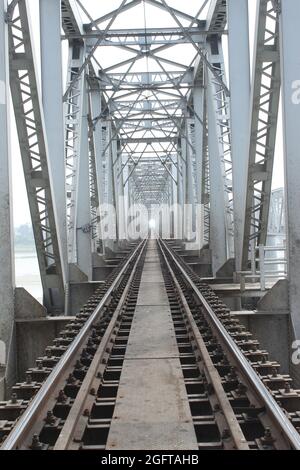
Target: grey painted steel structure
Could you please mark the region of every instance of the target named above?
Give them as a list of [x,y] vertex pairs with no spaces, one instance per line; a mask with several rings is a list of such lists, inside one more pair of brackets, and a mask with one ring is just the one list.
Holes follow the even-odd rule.
[[300,165],[298,139],[299,134],[300,108],[299,94],[300,60],[294,56],[297,50],[299,31],[297,24],[297,17],[300,13],[300,4],[296,0],[292,0],[288,2],[282,2],[280,13],[281,45],[280,43],[282,60],[281,64],[283,107],[284,149],[284,155],[286,182],[285,194],[287,209],[287,218],[286,225],[287,229],[289,297],[289,304],[291,316],[293,332],[296,339],[300,339],[299,291],[300,267],[300,243],[299,206],[300,189],[299,180]]
[[[297,40],[297,30],[288,26],[299,13],[297,1],[258,0],[252,85],[250,95],[247,0],[199,0],[199,13],[194,16],[171,7],[166,0],[120,0],[118,8],[96,19],[89,13],[83,0],[41,0],[43,104],[40,97],[33,54],[26,0],[12,1],[7,17],[10,36],[10,81],[44,293],[45,304],[50,310],[63,309],[64,287],[68,281],[69,263],[76,264],[91,281],[93,266],[92,255],[102,243],[103,230],[100,203],[113,204],[117,210],[117,227],[123,226],[127,216],[129,203],[142,203],[149,207],[158,203],[174,204],[188,202],[194,207],[196,202],[204,204],[205,239],[211,248],[214,275],[231,258],[235,258],[237,270],[247,268],[250,242],[253,238],[257,246],[266,242],[281,80],[283,87],[287,204],[288,208],[290,307],[296,337],[300,335],[300,323],[297,311],[299,271],[299,227],[296,202],[298,193],[297,126],[299,121],[298,108],[291,100],[297,91],[298,63],[292,56]],[[165,28],[140,28],[124,31],[114,26],[119,15],[142,5],[158,8],[168,15],[174,26]],[[61,82],[61,54],[58,37],[60,16],[62,21],[63,37],[69,44],[68,74],[64,95]],[[101,62],[101,52],[115,46],[124,53],[124,60],[104,66]],[[226,80],[222,37],[229,34],[229,87]],[[193,52],[193,59],[173,59],[172,47],[189,47]],[[55,52],[48,57],[49,34],[53,35]],[[1,60],[4,65],[8,46],[1,42]],[[1,290],[9,305],[11,289]],[[114,237],[118,242],[127,237],[126,231]],[[205,8],[209,8],[206,20],[199,19]],[[139,60],[148,64],[146,69],[139,71]],[[57,79],[54,83],[47,74],[48,67]],[[3,194],[10,194],[9,186],[3,185]],[[10,246],[8,231],[2,241]],[[2,19],[1,34],[5,36],[6,27]],[[9,155],[4,139],[2,143],[4,154]],[[9,262],[5,275],[12,278]],[[180,215],[183,227],[186,214],[182,211]],[[62,122],[64,118],[65,136],[63,140]],[[63,146],[65,154],[65,172],[63,166]],[[3,124],[2,131],[4,138],[7,130]]]
[[[7,4],[6,0],[1,0],[0,5],[1,24],[0,25],[0,130],[1,134],[0,141],[0,218],[0,261],[1,265],[0,274],[0,302],[1,306],[0,327],[0,361],[1,365],[0,374],[0,394],[2,395],[5,388],[5,382],[12,382],[11,371],[14,361],[11,355],[14,330],[14,281],[13,236],[11,176],[11,157],[9,141],[10,112],[9,105],[9,68],[8,45],[8,26],[4,21],[4,16]],[[6,367],[10,363],[10,368]]]
[[64,150],[64,119],[63,104],[61,98],[63,91],[63,79],[61,67],[62,61],[61,34],[61,11],[60,2],[54,1],[40,0],[40,7],[41,66],[42,101],[45,119],[45,127],[47,130],[47,137],[49,157],[49,164],[51,169],[53,184],[53,195],[57,217],[57,229],[62,261],[62,268],[64,283],[68,282],[67,257],[66,203],[65,192],[65,173]]
[[247,175],[247,165],[249,122],[250,82],[250,63],[249,40],[248,0],[227,0],[228,24],[228,46],[230,51],[229,58],[230,90],[231,94],[230,99],[231,121],[231,139],[233,195],[234,225],[234,244],[235,252],[236,270],[240,272],[242,263],[243,229],[242,231],[245,209],[245,203],[244,198]]
[[255,61],[254,65],[251,99],[251,109],[249,143],[249,153],[247,183],[246,204],[244,215],[242,263],[243,270],[247,268],[248,261],[249,245],[251,239],[255,241],[256,246],[266,243],[271,191],[278,116],[280,92],[280,52],[279,24],[280,10],[276,7],[277,1],[261,0],[258,4],[256,26]]
[[11,93],[13,102],[25,178],[39,265],[44,295],[44,303],[50,311],[62,311],[64,307],[64,285],[62,251],[59,241],[56,209],[53,197],[53,182],[52,178],[42,104],[37,76],[37,72],[32,43],[32,34],[28,14],[28,6],[26,0],[17,3],[9,23],[10,80]]

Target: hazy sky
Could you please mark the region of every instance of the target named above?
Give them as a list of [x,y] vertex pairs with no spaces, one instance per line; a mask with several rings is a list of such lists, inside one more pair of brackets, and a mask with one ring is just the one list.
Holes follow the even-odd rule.
[[[18,146],[16,130],[12,110],[11,127],[13,174],[13,189],[14,219],[15,225],[31,222],[27,199],[20,154]],[[282,140],[282,124],[280,118],[279,123],[278,141],[276,147],[276,158],[273,185],[274,188],[281,187],[283,183]],[[134,19],[130,13],[124,14],[113,27],[118,28],[144,26],[144,13],[142,5],[137,11],[136,9]],[[94,0],[82,0],[84,4],[94,17],[99,16],[119,6],[121,0],[103,0],[100,2],[101,6],[100,14],[96,15],[99,8]],[[39,7],[38,9],[39,0],[29,0],[30,10],[34,34],[35,50],[39,64]],[[147,27],[156,26],[166,26],[167,14],[159,10],[159,15],[155,14],[153,8],[146,6]],[[250,23],[250,46],[252,55],[254,40],[255,16],[255,9],[256,2],[251,0],[249,9]],[[102,60],[106,62],[113,59],[114,60],[118,58],[118,53],[113,55],[111,52],[112,48],[106,47],[102,54]],[[197,11],[201,4],[199,0],[190,0],[188,2],[191,13]],[[179,9],[182,8],[182,0],[169,0],[169,4]],[[64,57],[67,48],[64,45]],[[64,78],[66,74],[66,70],[64,70]]]

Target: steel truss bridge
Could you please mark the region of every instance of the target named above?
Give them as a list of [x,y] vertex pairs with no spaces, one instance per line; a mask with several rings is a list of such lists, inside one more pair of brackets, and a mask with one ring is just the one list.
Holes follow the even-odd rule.
[[[300,160],[298,155],[300,67],[298,55],[300,0],[257,0],[252,71],[250,65],[248,0],[198,0],[194,11],[171,0],[124,0],[100,2],[97,8],[84,0],[39,0],[40,30],[39,43],[32,27],[30,0],[0,0],[0,306],[0,397],[12,398],[0,403],[0,435],[4,449],[26,448],[37,449],[114,448],[127,448],[138,437],[130,430],[126,440],[120,429],[129,429],[117,389],[123,373],[137,382],[143,379],[130,370],[129,334],[133,336],[134,354],[144,358],[140,337],[164,348],[163,353],[178,355],[175,367],[182,366],[182,373],[173,372],[184,398],[189,448],[260,449],[300,448],[299,426],[300,392],[291,385],[300,383],[299,365],[292,358],[292,342],[300,338],[300,220],[296,201],[300,201]],[[43,292],[43,306],[15,284],[14,271],[11,167],[12,151],[10,128],[12,114],[15,119]],[[249,310],[287,324],[282,374],[277,360],[271,361],[263,343],[262,347],[233,315],[249,320]],[[267,248],[268,226],[274,234],[285,234],[286,279],[276,279],[264,294],[257,286],[258,253]],[[175,342],[160,339],[144,323],[130,330],[140,320],[137,313],[148,305],[146,282],[152,283],[154,327],[163,332],[173,327]],[[272,191],[278,123],[282,116],[285,193]],[[161,204],[164,208],[156,220],[157,241],[133,240],[129,225],[144,225],[141,238],[148,238],[150,221]],[[198,236],[192,245],[184,230],[189,219]],[[166,366],[163,362],[154,372],[150,362],[145,365],[158,381]],[[113,421],[115,407],[124,418],[119,429]],[[123,27],[128,18],[141,18],[136,28]],[[211,419],[203,423],[198,416],[203,405]],[[198,388],[204,391],[201,405],[193,395]],[[163,221],[170,230],[169,238],[162,235]],[[149,212],[146,219],[137,218],[144,207]],[[170,441],[182,438],[170,428]],[[106,235],[113,211],[113,231]],[[157,306],[165,306],[160,317],[156,317]],[[154,386],[146,382],[155,400]],[[259,329],[260,342],[268,341]],[[144,405],[137,396],[137,410]],[[41,61],[35,56],[38,44]],[[165,393],[175,394],[171,385]],[[246,415],[254,418],[250,427]]]

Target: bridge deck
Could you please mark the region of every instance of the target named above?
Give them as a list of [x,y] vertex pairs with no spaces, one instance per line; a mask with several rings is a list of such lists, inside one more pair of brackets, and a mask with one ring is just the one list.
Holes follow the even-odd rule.
[[174,450],[196,450],[198,447],[185,387],[168,299],[161,270],[159,256],[155,242],[150,241],[148,248],[137,303],[121,376],[114,414],[108,438],[107,449],[128,450],[136,450],[140,449],[157,450],[163,449]]

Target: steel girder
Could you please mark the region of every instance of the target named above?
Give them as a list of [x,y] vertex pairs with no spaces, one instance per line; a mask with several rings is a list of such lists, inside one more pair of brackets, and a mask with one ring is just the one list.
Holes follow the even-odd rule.
[[191,85],[193,84],[193,78],[191,70],[188,70],[183,73],[172,71],[168,72],[168,74],[161,72],[130,73],[126,74],[126,75],[118,73],[110,73],[109,76],[100,72],[100,80],[101,86],[107,88],[111,87],[114,89],[117,85],[118,90],[129,89],[129,91],[131,86],[135,90],[139,88],[145,89],[145,85],[151,84],[151,88],[169,85],[177,85],[177,86],[186,84]]
[[[286,210],[288,278],[289,283],[288,294],[288,303],[290,311],[292,335],[299,342],[291,346],[296,352],[299,345],[300,336],[299,293],[300,265],[300,243],[299,239],[300,229],[299,207],[300,193],[299,177],[300,171],[299,146],[299,130],[300,110],[299,106],[300,72],[300,64],[298,56],[299,32],[298,22],[300,13],[300,3],[296,0],[291,0],[287,2],[273,2],[280,19],[280,40],[281,62],[282,90],[283,112],[284,146],[285,188],[285,198]],[[299,365],[297,361],[293,361],[292,367],[295,377],[299,382]]]
[[[211,185],[211,192],[214,190],[215,207],[219,206],[223,207],[223,216],[221,216],[221,208],[219,207],[216,212],[214,221],[210,219],[216,229],[219,223],[224,225],[224,234],[220,231],[221,241],[215,244],[213,256],[218,260],[215,264],[219,268],[225,263],[227,259],[234,257],[234,225],[233,202],[233,175],[231,149],[231,138],[230,105],[229,98],[224,90],[216,80],[210,70],[207,70],[207,99],[210,118],[208,124],[210,138],[209,143],[211,175],[215,181]],[[208,44],[208,57],[215,70],[220,76],[223,82],[226,82],[224,61],[221,41],[216,37]],[[215,166],[214,177],[212,170]],[[221,181],[217,180],[221,177]]]
[[[101,44],[103,46],[134,46],[138,43],[141,47],[148,45],[183,44],[187,44],[191,41],[187,38],[187,32],[195,42],[202,42],[203,36],[209,34],[209,32],[205,30],[205,21],[200,23],[202,27],[180,29],[182,28],[149,28],[145,33],[145,29],[129,30],[113,30],[107,31]],[[88,33],[79,35],[78,34],[68,35],[69,38],[74,39],[86,39],[88,47],[92,47],[99,37],[100,32],[93,31]]]
[[[186,209],[184,214],[185,226],[193,229],[193,233],[195,231],[196,223],[196,215],[197,193],[197,177],[196,164],[195,141],[195,119],[187,115],[186,119],[186,123],[184,131],[186,137],[185,144],[186,170],[186,178],[185,185],[186,183],[185,196],[185,205]],[[190,206],[191,208],[191,214],[190,211]]]
[[8,26],[3,20],[6,10],[7,4],[6,0],[0,0],[0,15],[1,19],[0,28],[0,128],[1,135],[0,140],[0,253],[0,261],[1,265],[0,276],[0,293],[1,305],[0,328],[0,350],[2,370],[0,376],[0,400],[4,399],[4,390],[6,385],[12,385],[15,379],[14,374],[14,367],[15,361],[12,355],[14,350],[14,289],[15,285],[13,248],[14,246],[12,206],[11,161],[9,125],[10,127],[9,83]]
[[[192,23],[192,24],[197,24],[198,27],[202,22],[197,18],[193,17],[190,15],[180,10],[178,10],[172,7],[171,9],[173,13],[179,17]],[[92,21],[88,26],[90,27],[104,23],[114,17],[117,10],[114,10]],[[122,12],[127,11],[140,4],[143,0],[132,0],[123,5]],[[155,6],[160,9],[165,10],[164,5],[160,1],[154,0],[145,0],[148,3]]]
[[248,169],[246,205],[244,224],[242,263],[243,270],[247,268],[248,262],[250,241],[254,240],[256,246],[266,243],[272,181],[275,147],[281,83],[280,68],[279,11],[272,0],[260,0],[258,5],[256,31],[255,62],[251,101],[251,124]]
[[48,146],[49,162],[52,175],[52,191],[55,205],[56,213],[57,230],[61,252],[63,275],[65,285],[68,281],[68,265],[67,242],[65,182],[65,161],[64,112],[63,102],[61,98],[63,93],[62,57],[61,38],[61,7],[60,0],[40,0],[39,4],[40,16],[41,67],[42,100]]
[[204,116],[205,104],[205,91],[204,86],[197,86],[197,82],[193,91],[193,111],[194,121],[193,138],[193,142],[195,157],[195,165],[194,172],[195,170],[196,188],[195,192],[196,196],[196,200],[198,204],[201,204],[202,178],[203,164],[204,151],[203,144],[203,136],[205,129],[204,123],[206,116]]
[[211,0],[210,6],[207,17],[207,26],[206,26],[210,33],[214,33],[218,35],[223,33],[227,23],[227,0]]
[[64,307],[64,285],[62,263],[57,230],[55,208],[52,192],[51,174],[49,164],[47,144],[41,99],[39,92],[39,86],[37,82],[36,67],[32,47],[32,38],[28,16],[27,0],[17,2],[9,23],[10,61],[10,81],[18,134],[31,215],[44,296],[44,303],[50,312],[63,311]]
[[62,27],[66,36],[75,35],[79,36],[84,33],[82,22],[80,16],[77,6],[76,0],[61,0],[62,25]]
[[90,282],[93,277],[92,254],[91,238],[92,233],[91,218],[91,203],[89,177],[90,172],[89,161],[89,127],[88,120],[89,104],[88,85],[86,76],[83,76],[83,82],[82,105],[81,113],[79,117],[80,121],[80,132],[78,139],[80,144],[78,157],[78,162],[76,166],[76,187],[75,194],[74,229],[75,241],[76,263],[79,268],[87,277]]
[[209,161],[208,140],[208,123],[207,108],[206,99],[204,99],[203,120],[203,133],[202,137],[203,139],[202,147],[203,151],[202,168],[201,201],[201,203],[204,209],[204,241],[208,246],[210,242],[210,165]]
[[[76,74],[82,66],[86,48],[85,41],[80,37],[84,34],[84,29],[77,4],[74,0],[62,0],[61,4],[62,16],[62,25],[65,35],[69,40],[69,71],[67,87],[70,95],[65,96],[66,146],[66,154],[67,182],[71,183],[67,190],[68,212],[68,241],[69,261],[76,261],[79,254],[74,228],[77,224],[76,220],[78,183],[80,178],[77,157],[82,135],[80,117],[82,113],[82,94],[83,78],[80,73],[77,81]],[[88,109],[88,142],[90,169],[90,201],[91,219],[84,229],[86,234],[90,232],[92,250],[103,251],[101,216],[99,209],[100,204],[105,202],[107,187],[105,179],[105,157],[103,135],[102,123],[99,119],[103,102],[103,96],[93,66],[90,61],[85,71],[89,88]],[[72,55],[75,49],[79,62],[72,62]],[[75,79],[72,83],[71,76],[72,65],[74,65]],[[71,113],[71,118],[75,122],[69,121],[69,109]],[[70,84],[74,85],[74,92],[70,86]]]
[[[199,181],[201,177],[200,195],[200,199],[204,209],[204,216],[203,220],[204,226],[204,242],[210,245],[212,241],[211,234],[211,209],[214,214],[214,201],[220,200],[216,193],[218,192],[216,184],[216,175],[214,171],[210,171],[210,159],[216,139],[213,144],[211,138],[209,146],[208,131],[208,100],[209,96],[208,89],[208,71],[200,54],[196,59],[193,71],[194,81],[196,87],[193,92],[194,108],[196,113],[195,118],[196,135],[195,136],[196,142],[195,149],[198,154],[197,161],[202,167],[198,169]],[[227,22],[227,0],[211,0],[206,22],[207,38],[208,45],[211,39],[221,41],[221,37],[225,33],[225,29]],[[223,88],[223,92],[225,92],[224,100],[226,100],[226,108],[228,105],[228,97],[229,95],[227,87]],[[199,93],[203,93],[203,103],[199,105]],[[215,218],[222,224],[222,216],[215,214]],[[198,90],[199,86],[205,86],[202,92]],[[198,161],[201,152],[201,162]],[[199,117],[203,121],[199,123]],[[224,77],[220,76],[222,82]],[[202,131],[199,132],[201,125]],[[211,177],[213,180],[211,186]],[[213,193],[211,199],[211,190]],[[216,165],[212,168],[216,169]],[[199,142],[202,138],[202,143]],[[225,190],[224,194],[228,193]],[[225,167],[223,167],[223,174]],[[225,260],[226,256],[222,258]]]
[[90,186],[91,208],[91,227],[92,249],[95,253],[97,250],[97,242],[101,237],[101,232],[102,231],[98,232],[99,226],[99,214],[98,214],[100,202],[99,197],[97,177],[96,162],[96,153],[95,142],[94,129],[92,119],[92,106],[91,99],[89,99],[89,115],[88,124],[89,128],[88,132],[89,144],[89,157],[90,179]]
[[234,244],[235,246],[235,267],[237,272],[241,271],[242,260],[243,234],[243,223],[245,208],[245,191],[247,176],[249,145],[248,147],[249,135],[249,124],[250,114],[249,110],[250,102],[250,66],[249,33],[248,0],[227,0],[228,18],[228,42],[229,52],[230,101],[231,121],[232,161],[233,173]]
[[102,121],[102,148],[103,170],[104,168],[103,175],[103,193],[102,195],[104,204],[112,204],[111,194],[109,191],[109,168],[110,150],[110,146],[109,142],[110,136],[109,122]]
[[[99,82],[93,78],[89,77],[88,81],[90,89],[89,98],[89,114],[88,118],[89,130],[89,145],[90,167],[90,182],[91,204],[91,215],[92,237],[92,248],[94,252],[99,251],[103,252],[103,241],[102,243],[103,234],[100,217],[99,208],[103,200],[103,171],[102,124],[97,118],[101,112],[101,93],[99,87]],[[92,71],[90,71],[91,76]]]
[[78,73],[84,61],[85,53],[85,48],[83,44],[79,43],[72,43],[69,49],[68,74],[67,80],[69,92],[65,104],[65,120],[66,138],[65,142],[66,162],[67,212],[68,234],[68,254],[70,263],[77,263],[77,198],[79,169],[81,142],[82,132],[81,128],[83,112],[84,78],[84,74],[77,78]]

